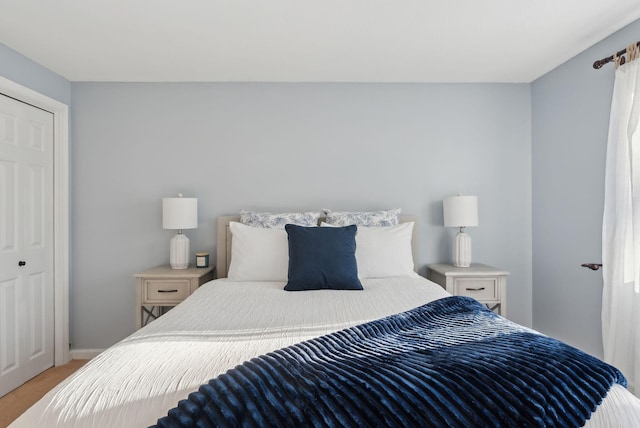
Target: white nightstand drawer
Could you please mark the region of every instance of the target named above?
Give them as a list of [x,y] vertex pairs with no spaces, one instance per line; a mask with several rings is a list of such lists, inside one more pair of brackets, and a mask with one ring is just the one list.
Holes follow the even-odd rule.
[[168,266],[159,266],[134,275],[136,279],[136,328],[140,328],[165,313],[169,307],[176,306],[194,292],[198,287],[214,278],[214,267],[199,268],[191,267],[184,269],[172,269]]
[[157,303],[180,302],[190,295],[190,287],[191,281],[188,279],[180,280],[174,279],[170,280],[154,279],[144,280],[144,288],[145,292],[143,297],[144,303]]
[[506,277],[509,272],[491,267],[486,265],[476,263],[468,267],[457,267],[447,264],[431,264],[427,266],[427,278],[435,282],[440,285],[453,295],[471,297],[485,304],[492,310],[505,317],[507,313],[506,308],[507,304],[506,295]]
[[460,296],[468,296],[480,301],[495,300],[499,300],[499,290],[496,278],[454,278],[454,294]]

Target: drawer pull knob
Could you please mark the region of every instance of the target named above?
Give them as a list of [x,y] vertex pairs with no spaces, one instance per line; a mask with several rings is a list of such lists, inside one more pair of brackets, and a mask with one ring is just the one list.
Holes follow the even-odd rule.
[[485,290],[485,287],[479,287],[475,288],[466,288],[467,291],[480,291]]
[[163,293],[171,293],[178,292],[177,288],[172,290],[158,290],[158,292]]

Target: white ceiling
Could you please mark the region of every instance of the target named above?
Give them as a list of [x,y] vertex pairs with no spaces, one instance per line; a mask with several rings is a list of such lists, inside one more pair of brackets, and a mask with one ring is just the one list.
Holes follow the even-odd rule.
[[530,82],[640,17],[640,0],[252,0],[0,0],[0,42],[72,81],[129,81],[344,82]]

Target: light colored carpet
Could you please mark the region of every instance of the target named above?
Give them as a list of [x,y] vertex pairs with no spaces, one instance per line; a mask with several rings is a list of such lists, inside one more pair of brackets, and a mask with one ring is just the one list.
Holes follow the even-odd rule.
[[42,373],[6,395],[0,398],[0,428],[5,428],[31,406],[46,394],[50,390],[67,377],[73,373],[89,360],[73,360],[64,365],[48,369]]

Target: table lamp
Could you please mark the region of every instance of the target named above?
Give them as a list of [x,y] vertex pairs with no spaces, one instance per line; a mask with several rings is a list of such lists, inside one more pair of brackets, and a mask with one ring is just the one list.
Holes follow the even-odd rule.
[[197,198],[183,198],[181,192],[177,198],[163,198],[163,229],[174,229],[178,231],[170,241],[170,264],[172,269],[185,269],[189,266],[190,250],[190,243],[189,239],[183,232],[184,229],[192,229],[197,228],[198,224],[197,207]]
[[453,246],[453,265],[457,267],[469,267],[471,263],[471,239],[469,235],[464,232],[465,227],[478,226],[478,221],[477,196],[464,196],[460,195],[445,198],[443,202],[444,224],[445,227],[459,227],[460,229],[454,239]]

